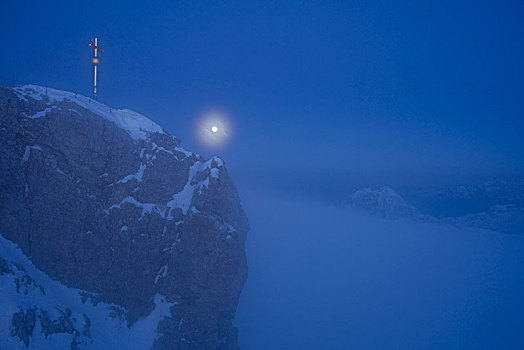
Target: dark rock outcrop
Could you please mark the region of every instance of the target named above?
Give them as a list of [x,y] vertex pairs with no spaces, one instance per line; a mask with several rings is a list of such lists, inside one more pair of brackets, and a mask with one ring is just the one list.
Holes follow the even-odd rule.
[[[173,304],[170,315],[159,322],[154,349],[237,349],[237,332],[232,323],[240,293],[247,277],[247,268],[244,243],[249,226],[237,193],[220,158],[205,159],[180,147],[180,141],[146,118],[128,110],[115,110],[82,96],[50,89],[46,90],[36,86],[26,86],[13,89],[0,87],[0,234],[18,245],[40,270],[70,287],[78,288],[97,296],[98,300],[123,306],[128,325],[149,315],[154,307],[154,296],[160,294]],[[25,340],[24,330],[18,334]]]
[[13,327],[12,331],[12,335],[17,337],[23,342],[26,347],[28,347],[30,343],[30,337],[32,333],[35,326],[36,318],[35,314],[36,308],[25,311],[21,310],[13,314],[12,323]]

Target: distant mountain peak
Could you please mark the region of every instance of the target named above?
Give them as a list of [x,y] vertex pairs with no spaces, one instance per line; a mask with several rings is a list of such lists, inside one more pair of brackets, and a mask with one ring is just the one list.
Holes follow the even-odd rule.
[[387,186],[383,186],[377,189],[365,188],[358,190],[352,195],[351,202],[352,206],[359,209],[371,212],[384,218],[391,219],[401,218],[422,219],[429,218],[421,213],[418,209],[407,203],[404,198],[391,188]]

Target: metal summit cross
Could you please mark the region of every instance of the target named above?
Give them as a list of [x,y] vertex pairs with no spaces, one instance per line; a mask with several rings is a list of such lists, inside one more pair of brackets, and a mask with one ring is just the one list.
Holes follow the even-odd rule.
[[90,44],[88,45],[93,49],[91,49],[94,53],[94,55],[91,60],[91,62],[94,67],[94,73],[93,98],[96,102],[97,98],[97,68],[100,64],[101,61],[99,55],[99,51],[103,53],[103,49],[100,48],[100,42],[99,42],[97,37],[93,38],[95,39],[92,39]]

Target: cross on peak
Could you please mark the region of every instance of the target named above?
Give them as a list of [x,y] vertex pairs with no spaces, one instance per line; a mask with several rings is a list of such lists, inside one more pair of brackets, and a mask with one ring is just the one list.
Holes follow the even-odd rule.
[[94,55],[96,56],[98,55],[98,51],[103,52],[103,49],[99,46],[101,46],[101,43],[99,42],[97,37],[93,38],[95,39],[91,39],[91,43],[89,45],[92,49],[90,50],[94,51]]

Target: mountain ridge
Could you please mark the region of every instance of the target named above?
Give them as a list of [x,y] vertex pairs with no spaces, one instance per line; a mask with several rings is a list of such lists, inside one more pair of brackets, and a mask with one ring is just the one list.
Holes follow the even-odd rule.
[[[524,208],[514,204],[499,204],[491,206],[489,210],[457,216],[453,216],[438,218],[422,213],[419,209],[409,203],[400,195],[388,186],[384,186],[374,189],[366,187],[355,191],[351,197],[350,203],[352,207],[361,210],[366,211],[385,219],[407,219],[431,222],[440,221],[451,224],[460,228],[471,227],[475,227],[503,233],[516,234],[520,234],[524,233]],[[466,196],[470,193],[466,191],[461,191],[461,196]],[[521,194],[517,193],[512,195],[517,197]]]

